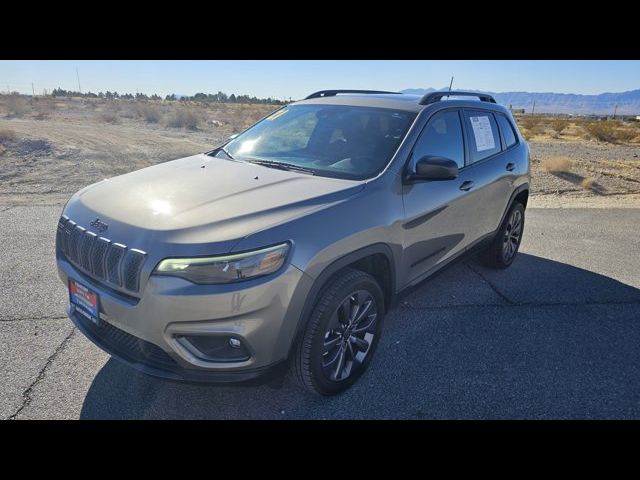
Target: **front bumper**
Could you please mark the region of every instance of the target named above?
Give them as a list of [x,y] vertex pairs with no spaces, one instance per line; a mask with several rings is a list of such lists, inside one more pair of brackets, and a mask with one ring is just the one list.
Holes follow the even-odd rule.
[[[245,282],[225,285],[197,285],[177,277],[151,276],[142,290],[140,298],[125,297],[92,279],[73,267],[62,255],[57,259],[59,276],[66,285],[71,277],[98,293],[101,321],[98,326],[69,306],[67,312],[72,321],[88,338],[105,351],[145,373],[174,380],[227,382],[245,380],[258,376],[286,358],[293,342],[304,303],[312,283],[309,277],[292,265],[287,266],[277,274]],[[191,335],[225,335],[240,339],[250,354],[248,359],[241,361],[210,361],[198,356],[179,339]]]

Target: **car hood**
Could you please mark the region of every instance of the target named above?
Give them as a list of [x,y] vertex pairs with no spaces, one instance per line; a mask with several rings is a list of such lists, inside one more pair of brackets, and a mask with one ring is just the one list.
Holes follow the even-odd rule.
[[345,200],[364,188],[364,183],[309,175],[303,173],[273,169],[258,165],[216,158],[201,154],[157,165],[99,182],[73,195],[64,212],[73,220],[87,228],[96,217],[108,224],[109,236],[116,240],[122,236],[135,236],[135,245],[148,244],[152,238],[169,243],[186,244],[225,242],[238,239],[313,211]]

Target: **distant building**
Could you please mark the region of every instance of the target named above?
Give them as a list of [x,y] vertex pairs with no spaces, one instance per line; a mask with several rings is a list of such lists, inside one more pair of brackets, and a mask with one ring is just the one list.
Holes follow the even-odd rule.
[[513,108],[510,108],[511,113],[515,115],[522,114],[526,113],[524,108],[515,109]]

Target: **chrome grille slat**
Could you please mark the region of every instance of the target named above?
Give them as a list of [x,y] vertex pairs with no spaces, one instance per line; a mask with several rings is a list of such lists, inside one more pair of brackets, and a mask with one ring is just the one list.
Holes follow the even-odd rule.
[[137,249],[129,249],[124,258],[122,271],[123,277],[123,285],[127,290],[137,291],[139,287],[140,270],[147,254]]
[[99,237],[96,233],[86,229],[64,215],[59,220],[56,233],[56,241],[59,251],[75,266],[89,275],[108,284],[115,285],[129,291],[138,292],[140,287],[140,278],[146,257],[146,253],[142,251],[119,243],[115,243],[105,237]]
[[71,234],[75,228],[76,223],[71,220],[68,220],[65,225],[64,229],[63,244],[63,251],[67,257],[70,257],[70,244]]
[[91,251],[97,236],[94,232],[86,231],[83,237],[80,242],[79,249],[79,262],[84,269],[91,272]]
[[79,249],[81,240],[86,230],[85,228],[78,225],[76,225],[74,229],[71,233],[70,240],[70,257],[75,263],[80,264],[80,255]]
[[112,243],[109,250],[108,250],[105,262],[106,272],[106,277],[109,282],[122,287],[121,263],[127,247],[118,243]]
[[94,245],[93,258],[93,272],[98,279],[106,280],[104,263],[106,255],[111,243],[111,241],[103,237],[99,237],[96,241]]

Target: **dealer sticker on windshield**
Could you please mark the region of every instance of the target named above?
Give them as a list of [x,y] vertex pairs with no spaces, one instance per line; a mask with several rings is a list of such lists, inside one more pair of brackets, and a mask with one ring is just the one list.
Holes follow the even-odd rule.
[[70,303],[74,306],[75,310],[97,324],[99,324],[99,314],[98,295],[87,287],[70,278],[69,281],[69,289]]

